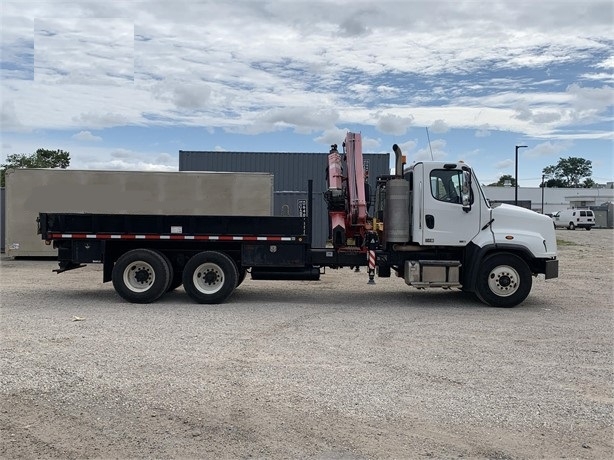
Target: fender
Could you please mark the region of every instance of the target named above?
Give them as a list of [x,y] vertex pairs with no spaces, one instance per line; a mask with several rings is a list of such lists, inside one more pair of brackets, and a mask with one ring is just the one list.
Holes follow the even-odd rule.
[[462,278],[463,290],[470,292],[474,292],[477,278],[478,268],[484,258],[493,253],[511,253],[520,256],[527,264],[533,273],[544,273],[544,269],[543,265],[536,262],[543,259],[536,259],[527,247],[512,243],[493,243],[480,247],[472,242],[467,245],[464,254],[464,260],[463,264],[464,268]]

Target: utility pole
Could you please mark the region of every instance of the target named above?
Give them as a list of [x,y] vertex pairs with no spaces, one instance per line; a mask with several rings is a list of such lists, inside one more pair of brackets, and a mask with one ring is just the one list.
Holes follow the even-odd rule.
[[545,177],[544,173],[542,176],[542,182],[541,187],[542,185],[541,198],[542,203],[541,206],[541,213],[544,214],[544,193],[545,185],[544,183]]

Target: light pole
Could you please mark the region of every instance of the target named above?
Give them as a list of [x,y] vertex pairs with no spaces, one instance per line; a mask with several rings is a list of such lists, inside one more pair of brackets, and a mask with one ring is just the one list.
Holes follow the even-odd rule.
[[541,196],[542,194],[541,199],[542,202],[541,207],[541,213],[544,214],[544,190],[545,186],[544,182],[545,178],[545,175],[542,175],[542,181],[541,188],[542,186]]
[[529,146],[523,145],[518,145],[516,146],[515,147],[515,203],[514,203],[517,207],[518,201],[518,150],[521,148],[526,148]]

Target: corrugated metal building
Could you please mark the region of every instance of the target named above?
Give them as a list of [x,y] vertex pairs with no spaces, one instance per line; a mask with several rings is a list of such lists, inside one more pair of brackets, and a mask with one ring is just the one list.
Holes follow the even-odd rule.
[[[274,174],[274,215],[301,216],[306,209],[308,180],[313,180],[314,201],[313,206],[314,231],[312,244],[316,247],[323,247],[328,237],[328,218],[326,204],[323,198],[323,192],[327,189],[326,180],[326,170],[328,163],[327,153],[285,153],[263,152],[180,151],[179,150],[179,171],[219,171],[242,172],[268,172]],[[364,166],[369,172],[369,184],[374,192],[377,176],[390,174],[390,154],[370,154],[363,154]],[[375,199],[372,193],[371,202]]]

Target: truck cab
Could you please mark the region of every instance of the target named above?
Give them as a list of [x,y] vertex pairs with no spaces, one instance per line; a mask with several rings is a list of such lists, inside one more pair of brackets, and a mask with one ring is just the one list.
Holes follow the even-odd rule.
[[384,220],[380,233],[386,260],[408,284],[421,288],[426,287],[460,288],[465,291],[474,293],[487,304],[499,306],[512,306],[521,302],[530,292],[532,275],[544,274],[547,279],[558,276],[556,238],[551,221],[548,217],[520,207],[505,205],[491,206],[486,198],[472,169],[463,162],[416,162],[403,172],[403,176],[382,180],[378,186],[378,203],[384,203],[378,213]]

